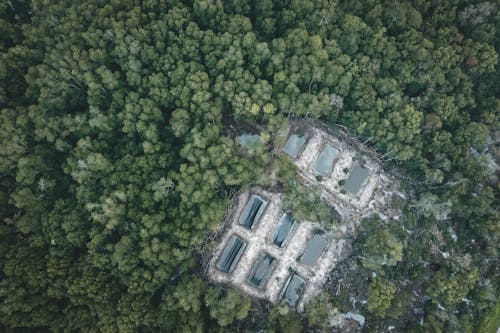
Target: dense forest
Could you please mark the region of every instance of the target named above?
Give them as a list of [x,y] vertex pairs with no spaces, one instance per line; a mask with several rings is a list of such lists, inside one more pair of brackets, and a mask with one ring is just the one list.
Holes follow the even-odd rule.
[[[363,0],[257,0],[109,0],[0,0],[0,332],[21,332],[314,332],[349,331],[334,325],[339,313],[351,311],[366,316],[366,332],[494,332],[500,324],[498,243],[499,239],[498,182],[500,89],[499,52],[500,1]],[[383,155],[388,170],[399,173],[408,198],[393,202],[403,213],[398,221],[367,218],[353,243],[353,255],[334,269],[323,294],[302,313],[247,297],[230,288],[210,284],[203,273],[202,259],[234,193],[253,185],[268,186],[274,173],[283,189],[298,199],[289,205],[316,220],[328,219],[328,212],[315,210],[317,198],[301,199],[292,164],[277,155],[281,132],[290,118],[305,118],[346,126]],[[229,124],[256,124],[262,143],[256,150],[243,150],[228,133]]]

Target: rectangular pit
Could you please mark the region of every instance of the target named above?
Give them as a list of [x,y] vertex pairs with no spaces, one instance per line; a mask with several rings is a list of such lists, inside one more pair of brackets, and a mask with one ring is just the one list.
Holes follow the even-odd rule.
[[295,159],[298,156],[308,137],[307,134],[292,133],[289,137],[283,149],[286,154]]
[[296,222],[293,217],[290,213],[285,213],[281,218],[273,234],[272,239],[273,244],[281,248],[283,248],[290,237],[289,237]]
[[231,273],[234,269],[239,261],[246,247],[246,243],[239,237],[234,234],[229,240],[220,257],[216,265],[217,268],[226,273]]
[[365,168],[360,166],[359,164],[355,164],[352,168],[350,174],[345,182],[344,187],[347,192],[351,194],[357,194],[366,180],[369,174],[369,170]]
[[288,304],[293,307],[296,305],[304,288],[305,283],[304,279],[295,273],[289,277],[289,278],[285,284],[282,292],[281,299]]
[[324,145],[324,146],[320,154],[313,167],[316,172],[323,176],[328,176],[332,168],[334,162],[339,152],[339,150],[328,143]]
[[270,274],[273,272],[275,264],[275,258],[267,253],[263,253],[256,262],[251,271],[247,279],[247,282],[254,286],[258,288],[262,288],[265,284]]
[[[339,213],[344,224],[330,232],[324,233],[320,224],[306,221],[297,221],[291,227],[284,217],[282,193],[273,193],[261,188],[255,188],[240,194],[237,202],[228,212],[224,224],[227,229],[223,238],[215,250],[208,267],[208,273],[211,280],[217,283],[228,284],[253,297],[268,300],[273,303],[281,301],[296,307],[300,311],[304,311],[304,305],[320,293],[330,271],[340,259],[345,257],[350,251],[350,242],[345,239],[352,233],[360,218],[368,216],[381,207],[385,208],[390,195],[388,183],[389,179],[383,174],[376,154],[364,147],[351,135],[339,126],[335,128],[335,132],[307,120],[294,121],[289,127],[286,147],[282,146],[281,151],[291,157],[300,172],[300,180],[307,186],[318,186],[322,188],[321,197]],[[242,146],[257,144],[257,136],[248,131],[240,138],[234,138]],[[240,255],[237,248],[231,250],[230,241],[235,234],[246,244]],[[324,149],[328,144],[339,151],[334,155],[335,151],[328,153],[329,148]],[[232,251],[235,259],[221,259],[228,256]],[[275,260],[260,258],[265,254],[271,257]],[[319,177],[321,171],[328,176]],[[348,190],[352,186],[351,191],[358,193],[353,194]]]
[[302,263],[310,267],[314,266],[321,255],[327,246],[328,242],[324,236],[324,231],[316,230],[311,238],[308,242],[304,251],[300,259]]
[[267,205],[266,201],[265,201],[259,196],[255,194],[251,196],[242,212],[239,218],[239,224],[243,226],[248,229],[252,229],[258,220],[259,220]]
[[[312,267],[302,263],[300,259],[309,243],[316,232],[324,232],[319,224],[297,220],[289,233],[284,247],[278,247],[273,241],[273,237],[284,215],[282,193],[272,193],[260,188],[255,188],[240,194],[238,201],[228,215],[228,228],[211,261],[208,272],[211,280],[217,283],[228,284],[238,289],[249,296],[261,299],[266,299],[273,303],[282,302],[292,304],[299,311],[303,311],[305,304],[318,294],[327,278],[328,274],[340,255],[338,251],[342,242],[338,242],[328,233],[324,233],[324,238],[328,240],[328,244]],[[236,235],[246,243],[246,247],[231,273],[227,273],[218,268],[217,264],[230,241]],[[245,208],[254,194],[266,200],[267,206],[252,230],[248,229],[238,223],[241,213]],[[267,261],[258,265],[259,258],[266,254],[275,259],[271,262]],[[299,276],[292,280],[293,273]]]
[[[340,214],[342,220],[347,221],[357,220],[361,216],[367,215],[374,207],[370,202],[378,201],[380,195],[376,191],[380,186],[381,166],[376,154],[360,144],[355,137],[345,131],[341,126],[336,127],[334,131],[319,124],[306,120],[292,121],[288,129],[288,137],[295,133],[307,133],[308,138],[297,157],[292,159],[299,170],[302,183],[307,186],[319,186],[322,190],[322,198]],[[367,178],[361,185],[357,193],[353,194],[347,191],[344,186],[350,171],[356,163],[369,170]],[[326,177],[322,175],[318,159],[327,143],[339,151]],[[317,162],[318,168],[314,169]],[[373,193],[377,193],[374,198]]]

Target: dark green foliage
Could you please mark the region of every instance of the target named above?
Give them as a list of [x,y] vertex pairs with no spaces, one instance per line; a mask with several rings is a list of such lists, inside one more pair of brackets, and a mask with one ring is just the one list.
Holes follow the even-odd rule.
[[[271,143],[278,145],[288,117],[309,117],[346,125],[373,142],[389,163],[394,162],[413,180],[407,185],[415,190],[401,222],[368,225],[357,245],[365,268],[359,268],[359,276],[369,277],[372,269],[380,271],[391,287],[383,305],[372,307],[378,331],[388,327],[381,317],[392,317],[399,330],[421,319],[415,315],[405,318],[408,289],[417,297],[410,305],[425,310],[424,330],[474,331],[478,327],[493,327],[497,293],[498,195],[493,128],[498,127],[499,102],[498,33],[500,18],[497,3],[456,1],[228,1],[68,1],[0,1],[0,331],[164,332],[232,332],[248,328],[281,332],[306,331],[297,315],[284,312],[256,323],[247,315],[266,317],[266,312],[252,308],[250,300],[232,290],[224,291],[208,286],[200,276],[200,254],[206,250],[206,237],[219,226],[231,194],[240,187],[274,184],[271,170],[278,175],[277,185],[287,193],[287,207],[299,218],[328,222],[333,219],[316,190],[303,189],[289,160],[272,158]],[[228,124],[243,122],[258,123],[263,146],[247,155],[227,135]],[[308,325],[323,330],[327,311],[316,304]],[[357,288],[366,296],[368,277]]]
[[220,291],[213,289],[208,289],[205,299],[205,303],[209,308],[211,317],[221,326],[226,326],[230,324],[235,320],[242,319],[246,317],[252,303],[248,297],[239,295],[237,292],[232,289],[223,295],[222,296]]

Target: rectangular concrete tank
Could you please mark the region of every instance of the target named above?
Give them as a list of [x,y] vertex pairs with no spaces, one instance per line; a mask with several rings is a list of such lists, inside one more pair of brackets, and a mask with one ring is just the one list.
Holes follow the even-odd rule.
[[290,277],[285,284],[284,287],[281,298],[282,300],[291,306],[295,306],[298,301],[303,290],[305,282],[300,276],[295,273],[290,276]]
[[231,273],[239,261],[246,247],[246,243],[239,237],[234,234],[229,240],[221,254],[221,255],[216,265],[217,268],[227,273]]
[[275,245],[279,247],[284,247],[287,241],[295,223],[292,215],[286,212],[281,218],[272,236],[272,240]]
[[314,166],[314,170],[323,176],[328,176],[332,168],[333,163],[337,157],[339,150],[329,144],[325,144],[325,145],[318,158]]
[[360,166],[361,165],[355,164],[351,170],[349,176],[345,182],[344,187],[346,191],[352,194],[357,194],[368,176],[369,172],[369,170]]
[[267,204],[262,198],[257,195],[252,195],[246,205],[241,214],[239,218],[239,224],[243,226],[248,229],[252,229],[252,228],[259,219],[265,209]]
[[258,288],[262,288],[264,286],[267,279],[274,269],[275,263],[275,258],[268,254],[264,252],[259,258],[256,262],[251,271],[248,277],[247,281],[251,284]]
[[324,236],[324,232],[318,230],[314,234],[312,238],[308,242],[304,252],[301,257],[301,262],[309,266],[314,266],[326,247],[328,243]]
[[283,149],[286,154],[293,158],[297,158],[297,157],[301,150],[307,139],[307,134],[291,134],[288,139]]

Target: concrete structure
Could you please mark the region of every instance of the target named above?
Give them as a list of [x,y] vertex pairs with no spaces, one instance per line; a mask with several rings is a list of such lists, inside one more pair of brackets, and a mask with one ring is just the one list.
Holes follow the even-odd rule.
[[401,193],[396,190],[397,182],[385,174],[375,152],[362,145],[351,135],[340,127],[333,130],[311,121],[304,120],[292,122],[284,135],[287,141],[280,150],[291,158],[300,172],[300,180],[307,186],[320,186],[322,198],[340,214],[341,225],[328,225],[328,231],[319,224],[306,221],[295,221],[292,212],[283,211],[283,194],[256,188],[240,194],[226,215],[222,237],[208,265],[208,274],[211,281],[230,285],[253,297],[266,299],[273,303],[282,302],[296,307],[300,312],[309,300],[319,293],[329,274],[339,260],[343,259],[350,250],[350,239],[355,233],[357,224],[364,217],[377,213],[384,219],[392,215],[389,206],[392,193]]
[[[227,216],[227,229],[209,264],[208,273],[211,280],[215,282],[229,284],[254,297],[266,299],[274,303],[282,301],[302,309],[305,303],[317,294],[326,280],[328,274],[335,264],[343,255],[347,244],[345,240],[336,238],[333,234],[322,231],[320,224],[304,221],[295,221],[291,215],[282,208],[283,194],[269,192],[258,187],[241,194]],[[247,207],[255,207],[255,200],[262,200],[265,208],[259,215],[258,219],[252,222],[253,228],[248,228],[241,220],[245,221],[251,210]]]
[[323,189],[322,198],[339,213],[343,220],[348,221],[358,220],[363,217],[386,210],[385,206],[393,192],[394,182],[384,173],[376,153],[363,145],[354,137],[341,127],[331,129],[319,123],[307,120],[293,121],[288,128],[286,143],[283,148],[283,152],[289,156],[300,171],[302,182],[306,185],[318,185]]

